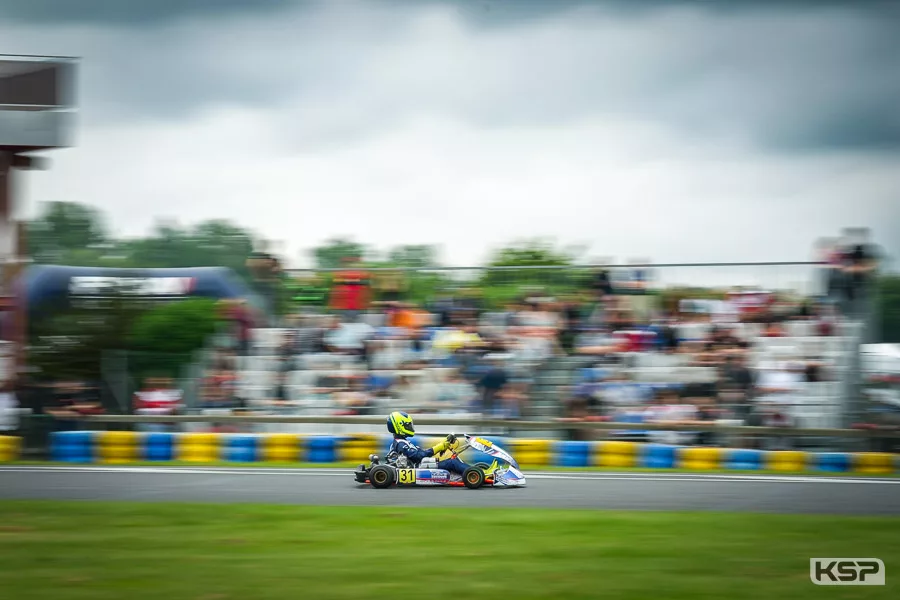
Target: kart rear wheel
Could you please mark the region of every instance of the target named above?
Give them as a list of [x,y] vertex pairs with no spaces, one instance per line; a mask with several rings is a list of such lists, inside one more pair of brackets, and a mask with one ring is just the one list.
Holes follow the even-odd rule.
[[383,465],[377,465],[369,471],[369,479],[372,486],[378,489],[384,489],[390,487],[394,482],[394,471],[389,466]]
[[470,489],[477,489],[483,486],[485,479],[485,475],[483,470],[475,465],[464,470],[463,481],[466,487]]

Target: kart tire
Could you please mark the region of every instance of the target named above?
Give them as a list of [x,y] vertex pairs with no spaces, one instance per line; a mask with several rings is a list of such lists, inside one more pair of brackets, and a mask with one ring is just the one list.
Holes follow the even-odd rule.
[[378,489],[384,489],[389,487],[394,483],[395,475],[393,469],[386,465],[377,465],[369,471],[369,479],[372,486]]
[[483,470],[476,466],[471,466],[464,471],[463,476],[463,481],[465,486],[470,489],[477,489],[483,486],[485,479],[485,475]]
[[486,471],[490,466],[488,463],[482,462],[478,462],[473,465],[474,466],[482,470],[482,471]]

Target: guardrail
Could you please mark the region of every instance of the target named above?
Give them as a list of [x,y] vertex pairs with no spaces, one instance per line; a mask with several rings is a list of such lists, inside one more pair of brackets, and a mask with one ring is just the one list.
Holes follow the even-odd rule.
[[[580,429],[589,430],[611,430],[713,432],[754,436],[776,436],[854,438],[900,438],[900,427],[889,426],[870,429],[822,429],[750,426],[711,423],[670,424],[628,423],[558,419],[546,421],[493,419],[451,419],[416,415],[416,423],[420,426],[439,426],[458,431],[481,429],[502,429],[539,431]],[[90,423],[123,424],[160,423],[208,423],[223,424],[234,423],[303,424],[384,425],[385,417],[355,416],[294,416],[272,415],[178,415],[174,416],[154,415],[91,415],[66,418]]]

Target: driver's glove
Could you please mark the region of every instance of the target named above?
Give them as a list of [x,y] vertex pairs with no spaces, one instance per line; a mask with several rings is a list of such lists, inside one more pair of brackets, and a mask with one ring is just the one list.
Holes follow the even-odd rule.
[[445,440],[439,443],[432,448],[433,455],[436,456],[442,453],[447,450],[450,446],[449,442]]

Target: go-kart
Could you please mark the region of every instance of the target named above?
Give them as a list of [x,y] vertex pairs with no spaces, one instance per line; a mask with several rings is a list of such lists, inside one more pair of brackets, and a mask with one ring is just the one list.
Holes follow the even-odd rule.
[[[497,445],[482,438],[465,434],[440,456],[424,458],[415,469],[409,462],[407,457],[396,452],[388,453],[383,464],[377,455],[369,456],[370,466],[360,464],[354,472],[356,483],[371,484],[374,488],[383,489],[396,485],[401,486],[449,486],[476,489],[486,485],[496,487],[523,487],[527,484],[524,475],[513,457]],[[437,463],[442,460],[460,455],[470,449],[483,453],[498,461],[499,468],[486,477],[485,472],[489,467],[487,463],[477,462],[471,466],[461,475],[437,467]]]

